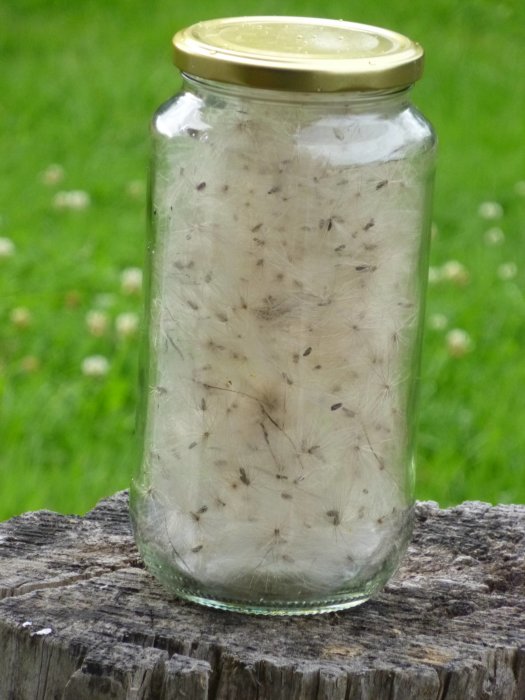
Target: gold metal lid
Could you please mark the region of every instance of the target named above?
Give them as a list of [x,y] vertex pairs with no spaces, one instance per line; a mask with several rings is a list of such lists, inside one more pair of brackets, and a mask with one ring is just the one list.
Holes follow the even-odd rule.
[[203,21],[178,32],[173,39],[175,64],[182,72],[206,79],[260,88],[310,92],[365,91],[407,87],[421,77],[423,66],[423,48],[403,35],[386,29],[344,21],[301,17],[271,16],[248,16]]

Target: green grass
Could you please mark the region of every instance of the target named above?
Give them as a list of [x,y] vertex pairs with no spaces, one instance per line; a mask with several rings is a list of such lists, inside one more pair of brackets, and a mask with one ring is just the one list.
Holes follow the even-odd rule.
[[[112,324],[122,312],[141,313],[141,297],[122,293],[120,277],[124,268],[142,266],[145,224],[145,198],[130,189],[130,183],[145,182],[148,162],[148,123],[154,109],[177,89],[178,77],[171,64],[170,39],[175,29],[201,19],[238,14],[237,5],[229,0],[190,4],[135,0],[83,0],[21,0],[0,6],[2,72],[1,76],[0,137],[3,175],[0,181],[0,236],[15,242],[15,255],[0,260],[0,518],[35,507],[82,513],[103,496],[128,485],[135,460],[133,441],[138,345],[136,338],[120,339],[112,326],[102,338],[89,335],[84,318],[89,310],[104,308]],[[516,182],[525,180],[525,86],[524,81],[525,5],[518,0],[395,0],[382,4],[359,0],[260,2],[246,0],[242,11],[247,14],[294,14],[335,17],[388,26],[419,40],[427,50],[426,75],[414,92],[415,102],[436,126],[440,143],[434,214],[438,234],[433,243],[431,265],[439,269],[448,260],[459,260],[469,271],[468,285],[444,280],[429,286],[422,380],[418,458],[418,496],[448,504],[471,498],[499,502],[525,502],[525,363],[521,360],[525,341],[525,255],[525,197],[514,190]],[[52,205],[58,190],[88,191],[92,204],[83,211],[62,211]],[[452,327],[464,329],[472,338],[472,349],[462,357],[450,356],[445,336]],[[98,379],[81,374],[82,359],[98,353],[110,360],[109,375]],[[486,200],[502,204],[503,218],[489,223],[478,215],[478,208]],[[42,174],[52,162],[64,167],[64,179],[53,186],[42,183]],[[32,321],[24,328],[12,323],[12,311],[21,307],[29,309]],[[500,245],[487,245],[484,232],[498,225],[506,235]],[[504,281],[498,274],[500,264],[514,262],[517,275]],[[447,329],[434,330],[436,313],[446,317]]]

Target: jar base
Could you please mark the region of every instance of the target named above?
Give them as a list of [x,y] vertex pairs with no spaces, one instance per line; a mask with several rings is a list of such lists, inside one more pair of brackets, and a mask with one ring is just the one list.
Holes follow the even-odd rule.
[[276,604],[268,606],[263,603],[253,603],[237,602],[203,597],[180,589],[175,595],[183,599],[206,607],[239,613],[260,616],[306,616],[340,611],[359,606],[369,600],[370,595],[360,595],[350,599],[334,600],[319,602],[304,602]]
[[175,570],[145,548],[141,551],[146,567],[165,588],[178,598],[210,608],[258,616],[301,616],[321,614],[344,610],[361,605],[384,586],[397,567],[397,561],[386,561],[373,578],[352,589],[335,591],[324,598],[317,597],[282,600],[278,596],[248,599],[241,596],[234,598],[224,595],[222,591],[203,591],[197,582]]

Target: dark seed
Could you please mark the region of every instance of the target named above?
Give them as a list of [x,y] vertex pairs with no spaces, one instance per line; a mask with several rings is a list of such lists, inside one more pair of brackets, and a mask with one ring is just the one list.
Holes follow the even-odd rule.
[[206,187],[206,182],[200,182],[196,187],[197,190],[200,191],[204,190]]
[[334,411],[342,407],[343,404],[341,403],[336,403],[331,406],[331,410]]
[[303,356],[309,356],[312,351],[312,347],[308,347],[303,353]]
[[339,511],[337,510],[330,510],[326,512],[327,516],[332,519],[334,525],[339,525],[341,521]]

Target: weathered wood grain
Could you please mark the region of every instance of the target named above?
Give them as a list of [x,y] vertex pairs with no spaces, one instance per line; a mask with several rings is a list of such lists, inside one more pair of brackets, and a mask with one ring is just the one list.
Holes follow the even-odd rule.
[[402,568],[383,592],[361,607],[345,612],[313,617],[270,618],[253,617],[202,608],[173,598],[142,568],[132,540],[127,513],[127,494],[121,493],[105,501],[83,518],[46,512],[29,513],[0,525],[0,700],[103,700],[107,699],[284,700],[525,700],[525,506],[492,506],[471,502],[445,511],[430,503],[419,503],[413,540]]

